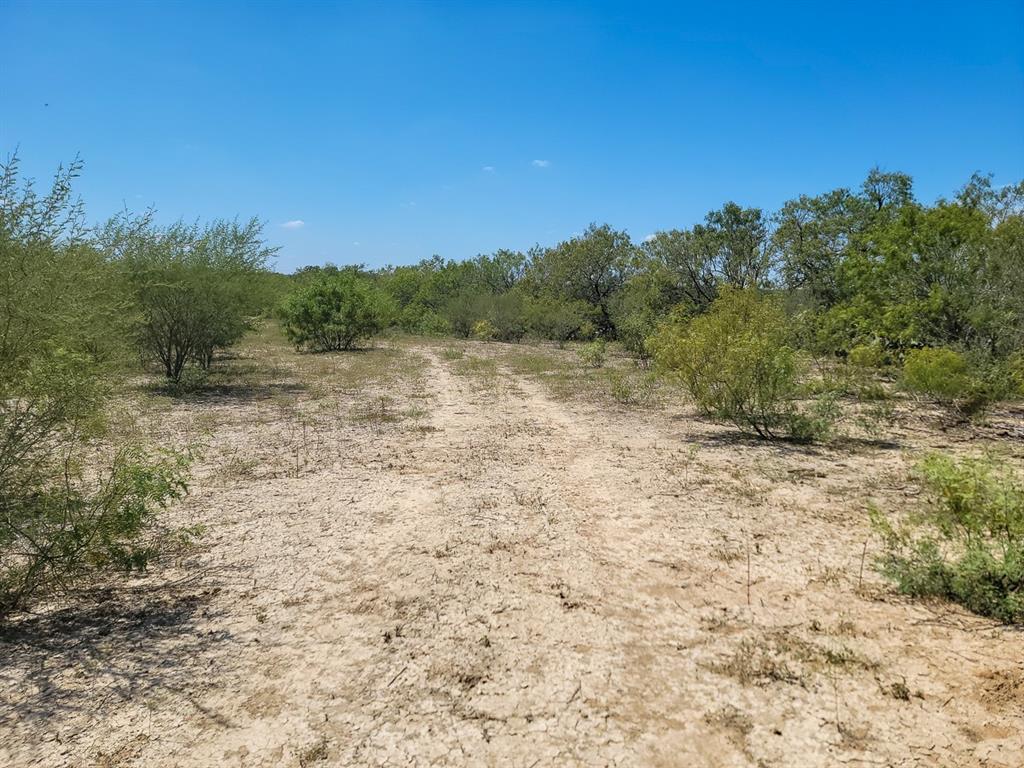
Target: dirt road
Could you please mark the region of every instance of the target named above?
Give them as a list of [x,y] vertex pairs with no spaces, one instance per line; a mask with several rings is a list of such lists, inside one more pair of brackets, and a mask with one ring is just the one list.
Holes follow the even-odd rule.
[[190,499],[173,513],[176,524],[206,526],[197,550],[85,610],[45,612],[23,623],[0,644],[0,764],[15,766],[617,765],[622,766],[1021,766],[1024,760],[1024,635],[956,610],[897,598],[872,570],[866,501],[893,508],[908,502],[904,468],[911,452],[947,438],[907,427],[891,445],[805,449],[748,442],[678,406],[643,410],[552,397],[538,378],[512,374],[501,345],[469,345],[467,354],[488,364],[473,371],[438,343],[406,348],[403,374],[360,387],[336,386],[329,371],[317,373],[320,391],[284,377],[256,394],[230,393],[169,405],[166,428],[180,439],[202,433],[207,445]]

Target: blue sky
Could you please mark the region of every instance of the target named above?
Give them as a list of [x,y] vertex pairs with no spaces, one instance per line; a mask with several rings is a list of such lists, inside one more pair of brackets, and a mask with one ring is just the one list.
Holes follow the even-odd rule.
[[153,205],[162,220],[258,215],[264,220],[282,272],[309,263],[409,263],[437,253],[449,258],[557,242],[596,221],[627,229],[637,240],[658,229],[688,226],[727,200],[773,209],[792,196],[858,184],[871,166],[912,173],[922,200],[953,192],[975,169],[994,173],[997,184],[1024,179],[1024,3],[525,3],[28,3],[0,0],[0,155],[18,146],[24,172],[42,180],[78,152],[87,165],[78,187],[92,219]]

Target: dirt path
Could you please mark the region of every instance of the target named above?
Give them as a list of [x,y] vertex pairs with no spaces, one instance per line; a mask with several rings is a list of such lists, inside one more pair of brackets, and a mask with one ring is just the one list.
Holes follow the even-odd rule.
[[[649,765],[680,766],[954,765],[1020,766],[1024,745],[1024,637],[975,618],[894,600],[864,567],[863,489],[892,498],[902,454],[880,448],[855,455],[737,443],[710,426],[676,414],[616,410],[553,401],[536,381],[512,377],[499,358],[497,377],[458,376],[436,347],[421,347],[425,416],[415,427],[318,422],[315,455],[295,470],[224,483],[202,477],[182,519],[207,523],[202,578],[168,595],[141,587],[131,611],[112,604],[73,626],[83,639],[40,647],[38,637],[62,635],[59,614],[4,645],[0,761],[3,765],[210,766],[345,765]],[[281,423],[261,426],[251,402],[225,403],[216,440],[246,453],[277,453],[282,467],[291,460]]]

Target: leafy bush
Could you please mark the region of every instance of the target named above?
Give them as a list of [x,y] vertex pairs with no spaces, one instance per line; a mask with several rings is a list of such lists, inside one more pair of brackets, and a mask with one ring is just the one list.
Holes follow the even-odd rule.
[[925,348],[908,352],[904,361],[902,376],[902,382],[908,390],[933,397],[944,402],[952,402],[969,394],[974,384],[966,357],[956,351],[945,348]]
[[485,339],[507,342],[518,342],[526,335],[527,327],[522,302],[518,294],[512,293],[475,295],[470,293],[458,295],[447,304],[446,313],[451,327],[455,335],[466,338],[473,336],[480,338],[476,332],[481,322],[485,322],[490,332]]
[[474,324],[482,318],[486,311],[482,305],[482,298],[466,291],[452,298],[445,306],[445,316],[452,333],[456,336],[462,338],[470,338],[473,334]]
[[614,400],[623,405],[647,405],[656,400],[656,373],[649,371],[640,375],[632,374],[613,368],[608,368],[605,375],[608,386],[608,392]]
[[650,354],[646,344],[647,339],[657,330],[657,317],[653,311],[628,314],[617,315],[616,326],[618,339],[626,351],[643,361],[649,360]]
[[870,369],[871,368],[882,368],[889,363],[889,358],[885,349],[879,344],[861,344],[853,347],[848,354],[848,360],[850,364],[860,368]]
[[529,333],[536,337],[561,342],[565,342],[572,339],[588,338],[592,334],[594,326],[591,320],[593,310],[585,302],[571,301],[545,296],[527,300],[524,309],[524,317]]
[[764,438],[784,436],[803,441],[824,438],[835,417],[835,403],[831,398],[821,397],[809,408],[801,408],[797,401],[804,392],[799,383],[804,367],[796,351],[789,343],[789,323],[777,301],[759,296],[754,292],[724,289],[707,313],[687,322],[673,322],[663,325],[650,344],[658,366],[679,377],[702,411],[713,417],[731,422]]
[[360,342],[380,333],[386,326],[391,313],[389,298],[353,268],[318,278],[308,285],[299,289],[285,299],[279,312],[286,335],[297,347],[318,351],[348,350]]
[[937,402],[953,408],[965,416],[973,416],[980,413],[993,403],[1011,396],[1015,387],[1011,371],[1006,362],[976,355],[972,359],[954,350],[943,348],[926,348],[909,352],[906,356],[903,369],[902,384],[908,390],[934,398]]
[[473,337],[479,340],[488,341],[494,340],[497,334],[497,330],[487,319],[477,321],[473,324],[472,333]]
[[606,354],[606,343],[602,338],[586,343],[580,346],[577,352],[581,362],[585,367],[592,368],[599,368],[604,365]]
[[449,320],[440,314],[417,306],[410,306],[401,311],[396,320],[398,326],[405,331],[427,335],[435,335],[444,336],[453,334],[454,330]]
[[[646,267],[645,271],[632,277],[620,293],[612,307],[612,317],[615,326],[617,339],[626,351],[642,360],[648,360],[650,355],[646,345],[647,339],[656,331],[659,322],[681,298],[674,274],[662,266],[651,256],[648,261],[642,262]],[[648,253],[654,249],[654,243],[646,243],[643,249]]]
[[494,338],[499,341],[515,343],[521,341],[527,332],[527,326],[523,302],[518,293],[502,293],[488,297],[486,313],[483,317],[491,323],[495,331]]
[[144,569],[157,550],[154,540],[145,537],[156,512],[186,493],[187,456],[170,452],[155,455],[130,446],[117,452],[106,474],[97,480],[87,481],[74,457],[11,468],[0,496],[0,505],[5,510],[0,525],[0,616],[23,605],[28,601],[55,588],[79,583],[90,573],[107,567],[127,571]]
[[956,460],[945,455],[930,455],[916,468],[928,495],[925,505],[900,526],[893,524],[876,511],[872,514],[874,526],[883,534],[887,549],[878,563],[884,575],[896,582],[902,592],[915,596],[937,596],[955,601],[975,612],[1007,622],[1024,622],[1024,482],[1005,465],[992,458]]

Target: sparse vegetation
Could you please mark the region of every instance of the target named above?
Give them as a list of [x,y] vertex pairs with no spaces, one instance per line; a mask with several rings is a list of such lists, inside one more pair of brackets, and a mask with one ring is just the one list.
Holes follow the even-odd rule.
[[[0,271],[0,767],[647,766],[1024,768],[1024,99],[1024,2],[827,4],[347,2],[0,2]],[[33,153],[78,146],[88,153],[39,187],[24,179],[57,158],[17,156],[16,146]],[[863,166],[865,157],[913,170]]]

